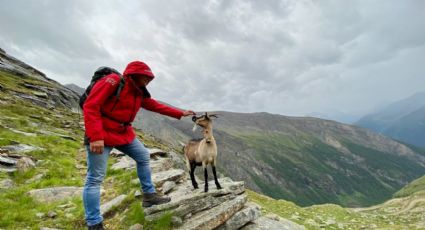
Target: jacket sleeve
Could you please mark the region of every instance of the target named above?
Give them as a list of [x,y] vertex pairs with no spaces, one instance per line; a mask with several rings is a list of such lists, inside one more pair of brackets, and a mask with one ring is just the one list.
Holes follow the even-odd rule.
[[172,117],[180,120],[183,115],[183,111],[171,107],[163,104],[159,102],[152,98],[146,98],[144,99],[143,100],[142,105],[141,107],[150,111],[155,112]]
[[113,74],[103,78],[96,83],[93,87],[86,100],[83,106],[84,122],[87,136],[91,142],[104,139],[103,134],[103,129],[101,113],[101,107],[107,99],[111,96],[118,86],[120,79],[119,75]]

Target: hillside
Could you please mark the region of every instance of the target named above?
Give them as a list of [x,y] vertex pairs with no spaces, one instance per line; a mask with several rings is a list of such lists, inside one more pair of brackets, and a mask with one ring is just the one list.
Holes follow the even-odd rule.
[[[391,198],[393,193],[397,191],[409,182],[425,173],[425,154],[421,150],[413,149],[401,143],[361,128],[331,121],[314,118],[307,118],[289,117],[264,113],[258,113],[248,114],[240,113],[218,112],[222,115],[214,122],[214,134],[217,140],[219,148],[219,162],[218,167],[223,174],[230,175],[233,179],[245,181],[248,188],[277,199],[284,199],[292,201],[302,206],[325,203],[334,203],[352,207],[376,204]],[[144,110],[138,120],[134,125],[151,134],[178,147],[178,141],[186,141],[191,138],[201,136],[199,132],[193,133],[191,129],[192,125],[166,118]]]
[[417,93],[405,99],[395,102],[380,110],[364,117],[355,123],[357,125],[374,131],[404,142],[418,146],[425,147],[425,117],[425,92]]

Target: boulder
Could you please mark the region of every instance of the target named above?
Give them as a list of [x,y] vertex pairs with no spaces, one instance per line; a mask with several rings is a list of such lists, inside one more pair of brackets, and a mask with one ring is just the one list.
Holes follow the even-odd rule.
[[14,182],[10,179],[2,179],[4,180],[0,180],[0,190],[4,189],[8,189],[13,187],[14,186]]
[[182,218],[186,218],[198,212],[218,205],[222,203],[235,198],[239,194],[243,193],[244,189],[244,182],[225,182],[220,179],[219,180],[223,188],[222,190],[211,189],[207,194],[200,189],[194,190],[190,181],[179,185],[171,192],[167,195],[172,199],[169,203],[154,206],[144,209],[145,217],[148,220],[153,220],[159,217],[168,211],[172,211],[174,215]]
[[131,158],[127,156],[124,156],[120,158],[118,162],[113,165],[112,165],[111,169],[115,170],[126,169],[131,169],[136,167],[136,162]]
[[54,202],[66,199],[77,196],[81,196],[83,188],[81,187],[50,187],[52,188],[48,188],[38,189],[32,190],[27,193],[29,195],[39,202]]
[[256,220],[260,215],[261,213],[259,208],[258,205],[252,204],[251,203],[246,205],[243,209],[233,215],[230,219],[226,221],[226,223],[220,226],[217,230],[229,230],[238,229],[243,226],[249,222]]
[[167,181],[178,181],[182,179],[185,175],[185,171],[180,169],[172,169],[170,170],[169,170],[152,174],[152,180],[154,184],[158,187],[160,187]]
[[17,161],[16,166],[18,170],[18,171],[23,172],[28,171],[30,169],[35,167],[35,164],[30,158],[26,157],[22,157]]
[[217,206],[199,213],[195,215],[178,228],[177,229],[187,230],[206,229],[213,229],[221,225],[226,222],[226,221],[243,207],[247,200],[245,193],[229,201],[223,203]]
[[120,205],[125,200],[127,196],[125,195],[120,195],[112,200],[102,205],[101,204],[100,210],[102,216],[110,211],[115,207]]
[[173,181],[167,181],[162,185],[162,189],[161,191],[165,194],[169,193],[175,186],[176,188],[176,183]]

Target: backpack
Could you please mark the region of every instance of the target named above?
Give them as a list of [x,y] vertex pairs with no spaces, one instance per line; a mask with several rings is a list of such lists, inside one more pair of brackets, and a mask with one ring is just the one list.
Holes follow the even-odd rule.
[[113,95],[117,98],[117,102],[119,100],[120,94],[125,83],[125,81],[121,74],[116,70],[110,67],[99,67],[94,73],[92,77],[90,85],[86,88],[85,92],[80,96],[79,103],[81,109],[82,109],[85,102],[93,87],[97,81],[110,74],[114,73],[119,75],[120,77],[120,81],[116,91]]

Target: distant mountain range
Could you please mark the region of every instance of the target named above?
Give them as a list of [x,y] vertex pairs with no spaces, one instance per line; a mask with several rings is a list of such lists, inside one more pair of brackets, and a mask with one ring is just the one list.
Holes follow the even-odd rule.
[[415,94],[412,96],[391,104],[383,109],[368,115],[362,118],[354,124],[366,128],[404,142],[425,148],[425,92],[421,92]]
[[[378,203],[390,198],[392,194],[414,179],[425,174],[425,152],[398,142],[386,137],[358,127],[327,120],[311,118],[290,117],[265,113],[233,113],[220,111],[221,116],[214,122],[214,135],[217,140],[219,151],[218,166],[221,172],[237,180],[244,180],[249,188],[275,198],[293,201],[302,206],[323,203],[336,203],[345,206],[363,206]],[[186,141],[201,134],[192,132],[193,123],[188,119],[178,121],[143,110],[134,125],[142,130],[177,146],[180,141]]]

